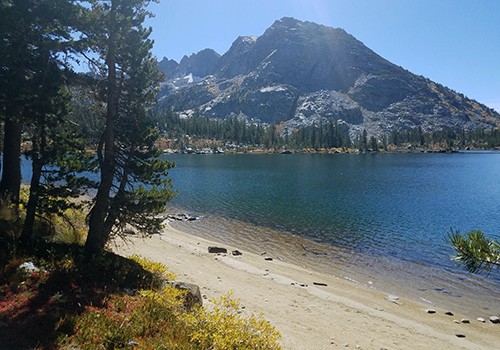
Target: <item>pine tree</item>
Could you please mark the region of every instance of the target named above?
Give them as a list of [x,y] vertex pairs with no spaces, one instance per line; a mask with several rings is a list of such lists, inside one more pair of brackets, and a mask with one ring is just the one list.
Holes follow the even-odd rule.
[[96,64],[105,83],[105,89],[102,94],[106,104],[105,126],[97,152],[100,171],[100,182],[93,206],[89,215],[89,230],[86,247],[87,254],[94,254],[102,251],[111,234],[123,232],[126,222],[140,229],[153,232],[161,228],[161,220],[155,216],[163,210],[167,202],[175,195],[170,180],[166,178],[166,172],[174,164],[158,159],[159,152],[154,146],[158,133],[146,117],[147,110],[155,102],[157,90],[161,77],[157,67],[157,62],[151,55],[152,41],[148,38],[152,29],[143,28],[142,24],[148,14],[146,8],[150,1],[134,0],[112,0],[95,2],[92,7],[94,30],[90,39],[94,40],[100,59]]
[[457,261],[469,271],[474,273],[483,271],[490,272],[495,267],[500,269],[500,241],[485,237],[483,232],[479,230],[474,230],[464,234],[457,230],[450,229],[447,236],[447,241],[457,253],[452,258]]
[[[56,159],[63,157],[72,157],[71,162],[75,165],[78,158],[67,146],[73,143],[61,127],[67,114],[70,98],[65,90],[68,67],[63,55],[71,50],[73,43],[72,36],[78,13],[82,8],[71,0],[6,0],[1,2],[0,23],[2,39],[0,43],[1,49],[0,91],[1,113],[5,121],[4,171],[0,188],[2,195],[15,203],[19,202],[19,194],[21,182],[20,164],[21,148],[21,134],[27,141],[25,151],[32,161],[32,178],[21,240],[27,244],[31,239],[35,215],[49,209],[58,213],[68,202],[57,198],[58,194],[66,197],[67,193],[63,188],[76,190],[78,181],[71,181],[67,169],[56,163]],[[64,146],[57,142],[65,134]],[[49,187],[53,189],[50,194],[46,191]],[[42,176],[46,181],[42,186],[41,182]]]
[[71,26],[69,22],[73,19],[78,7],[72,0],[2,0],[0,4],[0,61],[0,115],[4,121],[4,144],[3,173],[0,185],[0,192],[4,197],[8,196],[16,204],[19,200],[19,193],[21,181],[20,161],[21,153],[21,136],[27,121],[33,117],[28,109],[30,105],[44,94],[44,86],[40,84],[39,74],[44,74],[45,69],[49,62],[60,64],[62,60],[61,54],[68,51],[71,44]]

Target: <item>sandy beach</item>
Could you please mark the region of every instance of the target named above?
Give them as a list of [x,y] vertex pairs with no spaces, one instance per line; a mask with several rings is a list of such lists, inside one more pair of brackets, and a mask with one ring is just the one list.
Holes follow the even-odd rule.
[[[126,241],[118,240],[110,245],[114,251],[124,256],[138,254],[168,266],[170,271],[177,275],[177,279],[199,285],[204,299],[204,305],[209,305],[212,300],[233,291],[233,297],[238,298],[247,313],[262,314],[282,335],[281,343],[284,349],[331,349],[340,348],[363,349],[497,349],[500,343],[500,324],[493,324],[487,318],[484,323],[471,318],[467,324],[465,316],[459,314],[447,315],[445,310],[434,308],[435,313],[428,313],[429,305],[417,303],[345,280],[319,273],[280,260],[275,257],[247,252],[239,247],[233,247],[190,235],[168,227],[161,234],[150,237],[128,236]],[[220,246],[228,249],[228,254],[208,254],[208,246]],[[235,257],[230,253],[237,249],[243,254]]]

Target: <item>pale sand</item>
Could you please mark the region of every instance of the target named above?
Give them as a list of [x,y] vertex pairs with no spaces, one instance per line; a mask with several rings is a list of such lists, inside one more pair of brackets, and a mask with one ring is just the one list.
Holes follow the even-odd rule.
[[[239,257],[208,254],[208,246],[218,244],[168,227],[161,236],[157,235],[147,238],[131,236],[127,242],[117,241],[112,246],[117,253],[124,255],[138,254],[168,266],[170,272],[177,274],[177,279],[199,285],[206,305],[213,299],[234,291],[233,297],[240,299],[246,313],[262,314],[282,335],[281,343],[284,349],[309,349],[313,350],[343,348],[360,349],[426,349],[500,349],[500,326],[489,322],[481,323],[474,319],[470,319],[470,324],[453,322],[465,318],[456,314],[452,316],[445,315],[446,310],[436,309],[435,315],[425,312],[429,306],[402,299],[391,301],[387,294],[351,282],[315,272],[279,260],[265,261],[264,257],[244,251],[237,247],[224,246],[230,252],[236,248],[244,254]],[[324,283],[328,286],[314,286],[313,282]],[[465,334],[465,338],[456,337],[457,333]]]

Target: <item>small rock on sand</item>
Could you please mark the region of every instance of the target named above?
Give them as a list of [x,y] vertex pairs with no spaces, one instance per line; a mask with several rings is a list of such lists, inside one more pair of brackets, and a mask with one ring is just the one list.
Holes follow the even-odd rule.
[[227,253],[227,249],[225,248],[213,246],[209,246],[208,248],[208,252],[211,253],[215,254],[220,253]]
[[500,322],[500,318],[497,316],[491,316],[490,318],[490,322],[495,324],[499,324]]
[[322,286],[327,286],[327,284],[322,282],[313,282],[313,285]]
[[398,305],[400,305],[403,303],[399,302],[399,297],[394,295],[388,295],[385,299],[394,303]]
[[425,311],[430,314],[432,314],[436,313],[436,310],[432,309],[426,309]]

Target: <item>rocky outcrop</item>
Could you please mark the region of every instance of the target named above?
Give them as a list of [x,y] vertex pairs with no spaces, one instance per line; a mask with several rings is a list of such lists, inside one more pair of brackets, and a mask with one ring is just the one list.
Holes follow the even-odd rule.
[[238,116],[252,122],[283,123],[285,130],[333,119],[354,137],[364,129],[371,135],[420,127],[425,131],[447,128],[455,129],[500,126],[500,115],[493,110],[479,103],[421,76],[416,75],[382,58],[344,30],[288,18],[277,21],[259,37],[239,37],[222,57],[212,50],[205,50],[197,54],[186,57],[177,66],[170,61],[164,59],[159,65],[170,79],[165,83],[160,104],[188,117],[195,112],[214,118],[225,118],[229,116]]
[[184,56],[178,64],[175,60],[170,60],[166,57],[161,61],[159,63],[159,69],[165,73],[167,80],[182,78],[191,74],[194,77],[202,78],[215,73],[216,70],[219,64],[220,55],[212,49],[206,49],[189,56]]

